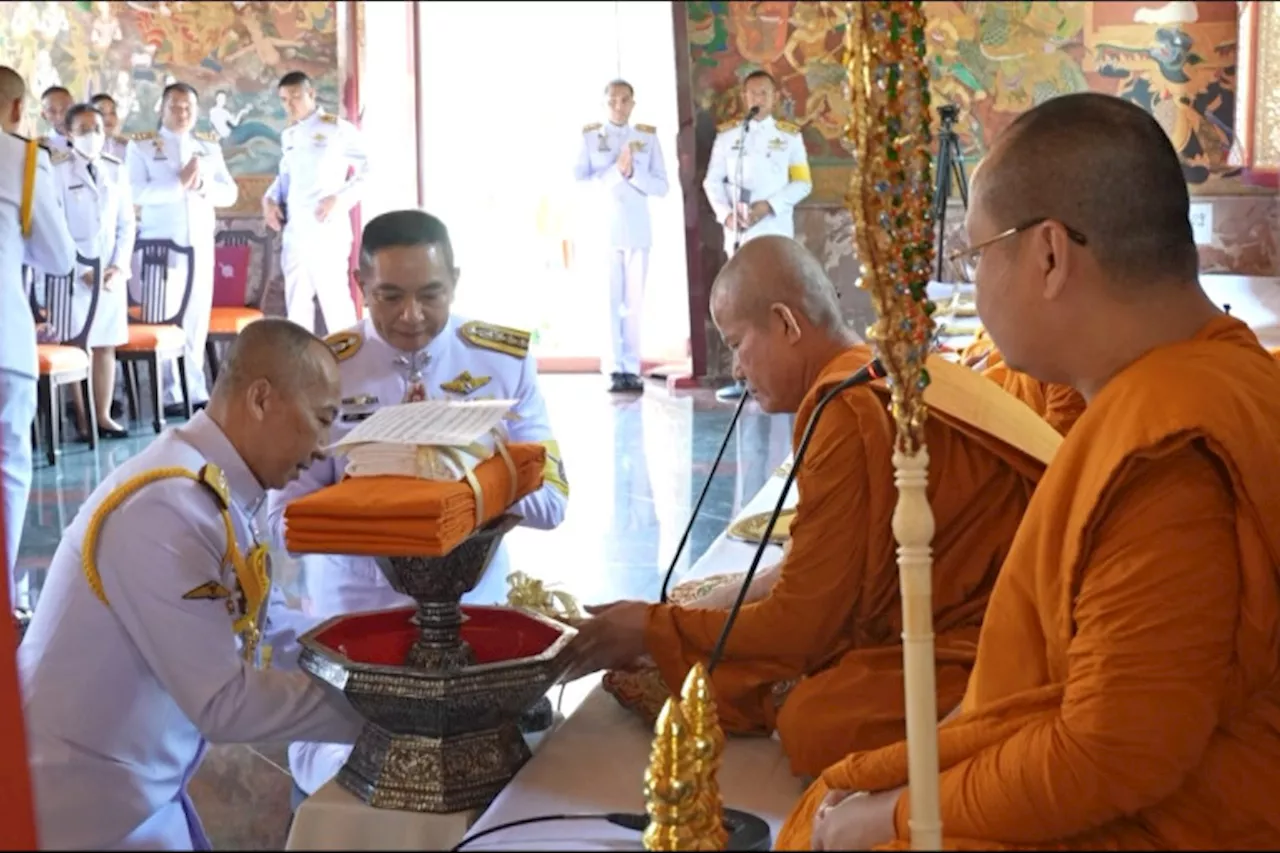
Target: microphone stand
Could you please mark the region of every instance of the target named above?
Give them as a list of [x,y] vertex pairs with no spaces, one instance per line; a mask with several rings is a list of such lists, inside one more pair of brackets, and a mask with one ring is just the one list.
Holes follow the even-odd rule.
[[774,528],[784,506],[786,498],[799,470],[819,418],[827,405],[844,391],[870,382],[883,377],[886,373],[878,357],[832,388],[820,399],[808,421],[800,442],[797,446],[793,462],[750,565],[742,581],[736,598],[728,613],[725,623],[708,660],[707,671],[710,676],[724,656],[727,642],[770,540]]
[[750,122],[759,113],[759,107],[752,107],[748,112],[741,128],[738,147],[738,155],[735,167],[733,216],[734,228],[733,253],[736,254],[741,245],[742,240],[743,228],[739,213],[743,195],[744,162],[746,151],[746,139]]
[[670,584],[691,534],[712,481],[718,469],[745,405],[750,395],[744,392],[740,397],[721,444],[693,509],[686,527],[664,576],[660,594],[660,603],[667,603]]

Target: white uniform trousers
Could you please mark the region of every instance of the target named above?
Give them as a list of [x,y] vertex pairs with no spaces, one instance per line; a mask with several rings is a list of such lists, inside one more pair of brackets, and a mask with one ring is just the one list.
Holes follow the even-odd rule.
[[[194,246],[195,271],[191,295],[182,324],[186,340],[184,353],[190,398],[193,405],[207,402],[209,397],[205,372],[205,348],[208,337],[214,290],[214,261],[212,244]],[[185,256],[174,255],[170,263],[165,294],[167,313],[177,311],[186,279]],[[176,361],[170,363],[166,370],[164,400],[166,405],[182,403],[182,397]]]
[[285,282],[286,312],[289,320],[315,333],[315,302],[318,301],[327,332],[332,333],[353,327],[357,321],[355,305],[350,293],[349,278],[351,235],[346,214],[341,214],[341,222],[332,227],[317,227],[304,230],[301,226],[286,227],[282,249],[282,265]]
[[607,373],[623,373],[639,376],[641,371],[641,326],[644,304],[644,291],[647,274],[649,248],[612,248],[609,255],[610,283],[610,333],[612,348],[612,366]]
[[3,509],[6,575],[12,606],[17,607],[17,561],[31,486],[33,465],[30,432],[37,408],[37,381],[31,377],[0,369],[0,462],[4,504]]

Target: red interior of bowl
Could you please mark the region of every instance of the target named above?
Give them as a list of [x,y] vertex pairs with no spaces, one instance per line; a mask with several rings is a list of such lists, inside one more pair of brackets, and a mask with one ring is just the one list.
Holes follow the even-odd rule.
[[[358,663],[395,666],[402,665],[419,634],[417,627],[409,621],[417,609],[409,607],[385,612],[350,615],[315,636],[317,641]],[[462,610],[467,618],[461,629],[462,638],[471,645],[478,664],[494,663],[532,657],[545,651],[561,636],[558,630],[521,612],[507,608],[462,606]]]

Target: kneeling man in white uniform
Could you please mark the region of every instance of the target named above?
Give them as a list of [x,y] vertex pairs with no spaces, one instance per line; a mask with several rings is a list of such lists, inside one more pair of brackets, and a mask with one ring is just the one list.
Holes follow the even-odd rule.
[[354,743],[362,721],[341,694],[302,673],[269,668],[265,648],[294,638],[261,636],[270,585],[266,555],[253,520],[268,488],[281,488],[323,453],[341,398],[337,363],[327,346],[304,329],[283,319],[266,319],[248,326],[232,346],[205,412],[169,431],[106,478],[87,500],[58,545],[41,598],[18,656],[40,837],[44,849],[115,850],[210,849],[186,789],[209,743],[257,743],[312,739]]

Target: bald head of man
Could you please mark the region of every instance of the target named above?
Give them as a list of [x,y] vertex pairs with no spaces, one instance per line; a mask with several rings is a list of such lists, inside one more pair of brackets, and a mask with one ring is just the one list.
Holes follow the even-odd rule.
[[844,322],[835,290],[818,260],[794,239],[768,234],[746,242],[722,269],[711,290],[711,311],[714,322],[732,353],[734,376],[745,381],[755,400],[767,412],[795,412],[822,369],[838,354],[858,341]]
[[325,343],[300,326],[280,318],[265,318],[247,326],[232,344],[211,395],[207,413],[218,424],[265,489],[279,489],[297,477],[301,471],[324,454],[340,402],[340,379],[336,359]]
[[1161,126],[1140,107],[1111,96],[1083,92],[1052,99],[1021,115],[1000,137],[972,177],[971,207],[966,220],[970,246],[976,250],[976,300],[983,324],[1010,367],[1045,381],[1072,385],[1087,397],[1117,370],[1152,347],[1193,336],[1216,312],[1198,284],[1198,255],[1189,220],[1189,197],[1179,158]]
[[0,65],[0,130],[15,134],[21,123],[26,93],[26,84],[22,77],[11,67]]

